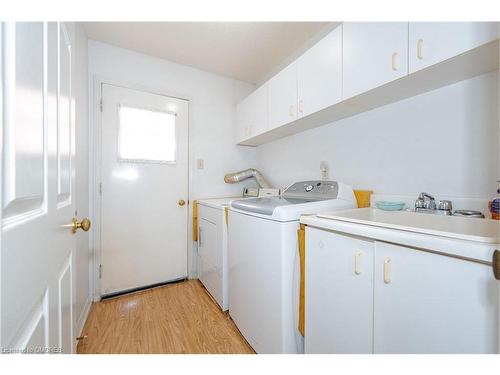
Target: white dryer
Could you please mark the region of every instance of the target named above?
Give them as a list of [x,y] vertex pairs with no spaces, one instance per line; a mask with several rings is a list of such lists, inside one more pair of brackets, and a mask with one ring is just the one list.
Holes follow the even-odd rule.
[[285,190],[281,196],[236,200],[231,203],[229,211],[228,250],[229,278],[229,313],[242,334],[257,353],[303,353],[303,338],[298,330],[299,280],[299,265],[297,232],[301,215],[358,207],[351,187],[342,183],[331,181],[304,181],[295,183]]
[[228,277],[227,254],[227,226],[225,210],[233,200],[242,198],[233,196],[232,198],[222,198],[204,199],[198,200],[198,272],[199,279],[224,312],[228,309]]

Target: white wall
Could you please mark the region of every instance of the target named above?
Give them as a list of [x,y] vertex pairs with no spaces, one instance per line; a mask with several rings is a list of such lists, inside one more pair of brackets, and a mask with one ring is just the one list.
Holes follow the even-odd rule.
[[[94,41],[89,41],[89,78],[93,84],[95,77],[135,86],[147,88],[163,92],[190,100],[190,150],[191,186],[190,199],[241,195],[243,184],[228,185],[223,182],[224,173],[255,166],[255,150],[236,146],[234,141],[235,121],[235,107],[238,102],[254,89],[252,85],[139,53]],[[196,276],[195,249],[194,246],[189,255],[192,276]],[[196,159],[204,159],[204,170],[196,170]],[[189,225],[190,237],[192,225]]]
[[[77,215],[79,219],[89,216],[89,154],[88,149],[89,145],[88,138],[89,131],[88,114],[88,76],[87,37],[81,25],[75,23],[73,56],[75,64],[74,69],[75,121],[76,155],[75,163],[76,205]],[[89,269],[91,262],[89,250],[89,233],[79,231],[76,235],[76,252],[74,257],[75,281],[75,302],[73,315],[75,322],[75,335],[78,335],[83,327],[90,304]]]
[[330,178],[348,183],[359,189],[371,189],[379,194],[416,196],[421,191],[432,193],[439,197],[490,198],[496,190],[496,180],[500,177],[499,150],[498,73],[490,73],[364,113],[257,147],[257,166],[274,185],[283,187],[296,180],[320,178],[319,165],[322,159],[330,166]]

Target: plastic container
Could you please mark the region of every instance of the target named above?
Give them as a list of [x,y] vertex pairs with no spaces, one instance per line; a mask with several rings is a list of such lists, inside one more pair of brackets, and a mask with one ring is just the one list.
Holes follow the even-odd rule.
[[399,211],[404,209],[405,207],[405,203],[403,202],[380,201],[379,201],[378,200],[375,204],[376,207],[382,210],[387,211]]
[[488,207],[491,214],[491,218],[495,220],[500,220],[500,187],[498,190],[497,188],[497,193],[488,204]]

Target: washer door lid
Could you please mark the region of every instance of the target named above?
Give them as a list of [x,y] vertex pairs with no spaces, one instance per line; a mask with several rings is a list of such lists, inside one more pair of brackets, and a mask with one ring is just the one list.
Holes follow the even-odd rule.
[[280,197],[274,196],[276,197],[266,197],[246,199],[240,200],[236,200],[231,203],[231,207],[244,211],[256,213],[266,215],[272,215],[276,207],[305,203],[310,200],[300,199],[286,198]]

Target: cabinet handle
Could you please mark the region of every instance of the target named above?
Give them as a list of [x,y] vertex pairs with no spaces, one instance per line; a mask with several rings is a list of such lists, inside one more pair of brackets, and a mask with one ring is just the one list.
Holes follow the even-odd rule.
[[299,102],[299,104],[298,109],[300,113],[303,113],[303,101],[302,98]]
[[417,58],[421,60],[423,59],[422,48],[423,43],[423,39],[419,39],[417,42]]
[[384,282],[385,284],[389,284],[391,282],[390,273],[390,265],[391,259],[388,257],[384,259]]
[[200,226],[198,230],[198,248],[201,248],[203,246],[202,241],[202,227]]
[[360,275],[361,274],[360,265],[360,258],[362,255],[362,253],[361,252],[357,252],[355,255],[354,259],[355,261],[355,267],[354,271],[356,275]]
[[397,52],[394,52],[392,55],[392,69],[393,71],[397,71],[397,56],[398,56]]
[[493,254],[492,264],[494,273],[495,279],[500,280],[500,252],[499,250],[495,250]]
[[290,117],[293,117],[294,115],[294,105],[290,105],[289,112]]

